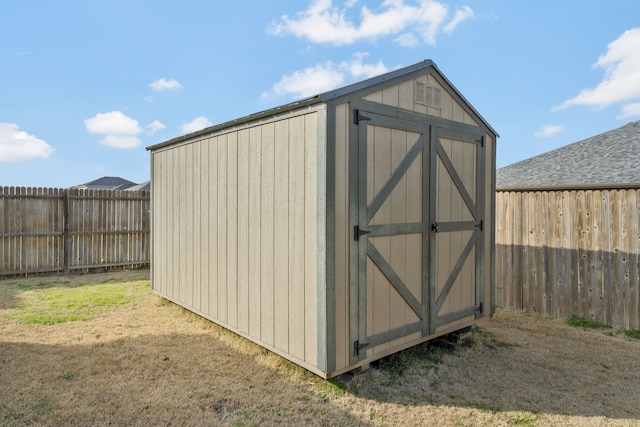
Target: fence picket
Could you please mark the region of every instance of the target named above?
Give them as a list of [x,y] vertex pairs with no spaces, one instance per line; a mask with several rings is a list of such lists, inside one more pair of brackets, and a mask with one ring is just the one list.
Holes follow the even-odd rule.
[[[629,279],[630,285],[629,306],[630,310],[629,327],[636,325],[640,325],[640,219],[640,190],[628,190],[629,225],[629,236],[630,248],[629,255],[630,275]],[[640,327],[636,326],[635,329],[640,329]]]

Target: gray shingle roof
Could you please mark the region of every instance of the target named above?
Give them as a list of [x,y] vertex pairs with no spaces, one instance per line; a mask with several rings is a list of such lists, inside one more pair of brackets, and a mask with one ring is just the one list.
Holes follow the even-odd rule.
[[640,121],[635,121],[621,127],[565,146],[499,169],[496,174],[496,183],[498,187],[543,186],[550,185],[584,184],[640,183]]
[[125,190],[129,191],[150,191],[151,187],[150,181],[146,181],[146,182],[141,183],[130,187]]
[[123,190],[131,187],[135,185],[135,183],[119,177],[101,177],[101,178],[88,182],[84,184],[73,187],[74,188],[84,189],[115,190]]

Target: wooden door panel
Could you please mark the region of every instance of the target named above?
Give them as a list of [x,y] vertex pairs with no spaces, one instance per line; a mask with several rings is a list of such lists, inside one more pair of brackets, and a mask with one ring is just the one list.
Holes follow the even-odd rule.
[[354,168],[358,170],[357,179],[361,180],[357,185],[359,195],[357,205],[359,227],[367,233],[361,237],[354,231],[354,240],[358,240],[358,279],[352,296],[358,295],[359,325],[356,333],[352,333],[357,342],[367,346],[366,352],[351,356],[354,360],[388,349],[390,345],[405,342],[407,335],[421,330],[425,311],[423,296],[424,260],[422,256],[425,244],[424,233],[428,226],[424,219],[425,205],[422,193],[425,187],[424,160],[425,140],[428,136],[425,125],[393,119],[370,112],[361,112],[364,123],[359,126],[358,161]]
[[433,218],[431,244],[432,251],[430,276],[434,284],[431,291],[430,324],[432,333],[443,327],[449,328],[483,310],[479,302],[482,289],[482,251],[478,249],[482,244],[484,238],[483,225],[483,185],[482,166],[483,162],[482,135],[437,128],[431,150],[432,181],[431,186],[432,191],[431,210]]

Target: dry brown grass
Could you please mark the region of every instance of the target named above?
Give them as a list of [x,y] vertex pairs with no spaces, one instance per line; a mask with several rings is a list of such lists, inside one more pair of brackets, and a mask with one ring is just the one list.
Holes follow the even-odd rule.
[[[357,376],[344,388],[323,380],[241,338],[152,294],[146,287],[139,287],[134,303],[109,309],[93,320],[43,325],[25,325],[7,318],[21,302],[21,293],[12,280],[0,282],[0,425],[197,425],[323,425],[528,426],[565,425],[640,425],[640,342],[613,330],[582,330],[558,321],[500,310],[488,326],[477,331],[471,339],[451,350],[428,344],[385,359],[368,372]],[[23,284],[69,280],[76,283],[101,282],[115,275],[93,275],[28,279]],[[124,280],[147,280],[148,271],[114,274]]]

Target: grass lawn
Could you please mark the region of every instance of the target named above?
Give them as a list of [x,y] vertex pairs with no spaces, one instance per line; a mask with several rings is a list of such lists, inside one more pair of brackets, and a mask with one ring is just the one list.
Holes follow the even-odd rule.
[[430,342],[383,359],[345,385],[337,380],[327,381],[155,295],[149,288],[148,270],[127,272],[0,281],[0,426],[126,425],[225,426],[317,425],[322,426],[481,426],[545,426],[549,425],[604,426],[640,425],[640,341],[636,332],[594,327],[575,318],[571,323],[500,310],[486,328],[476,329],[472,337],[453,348]]

